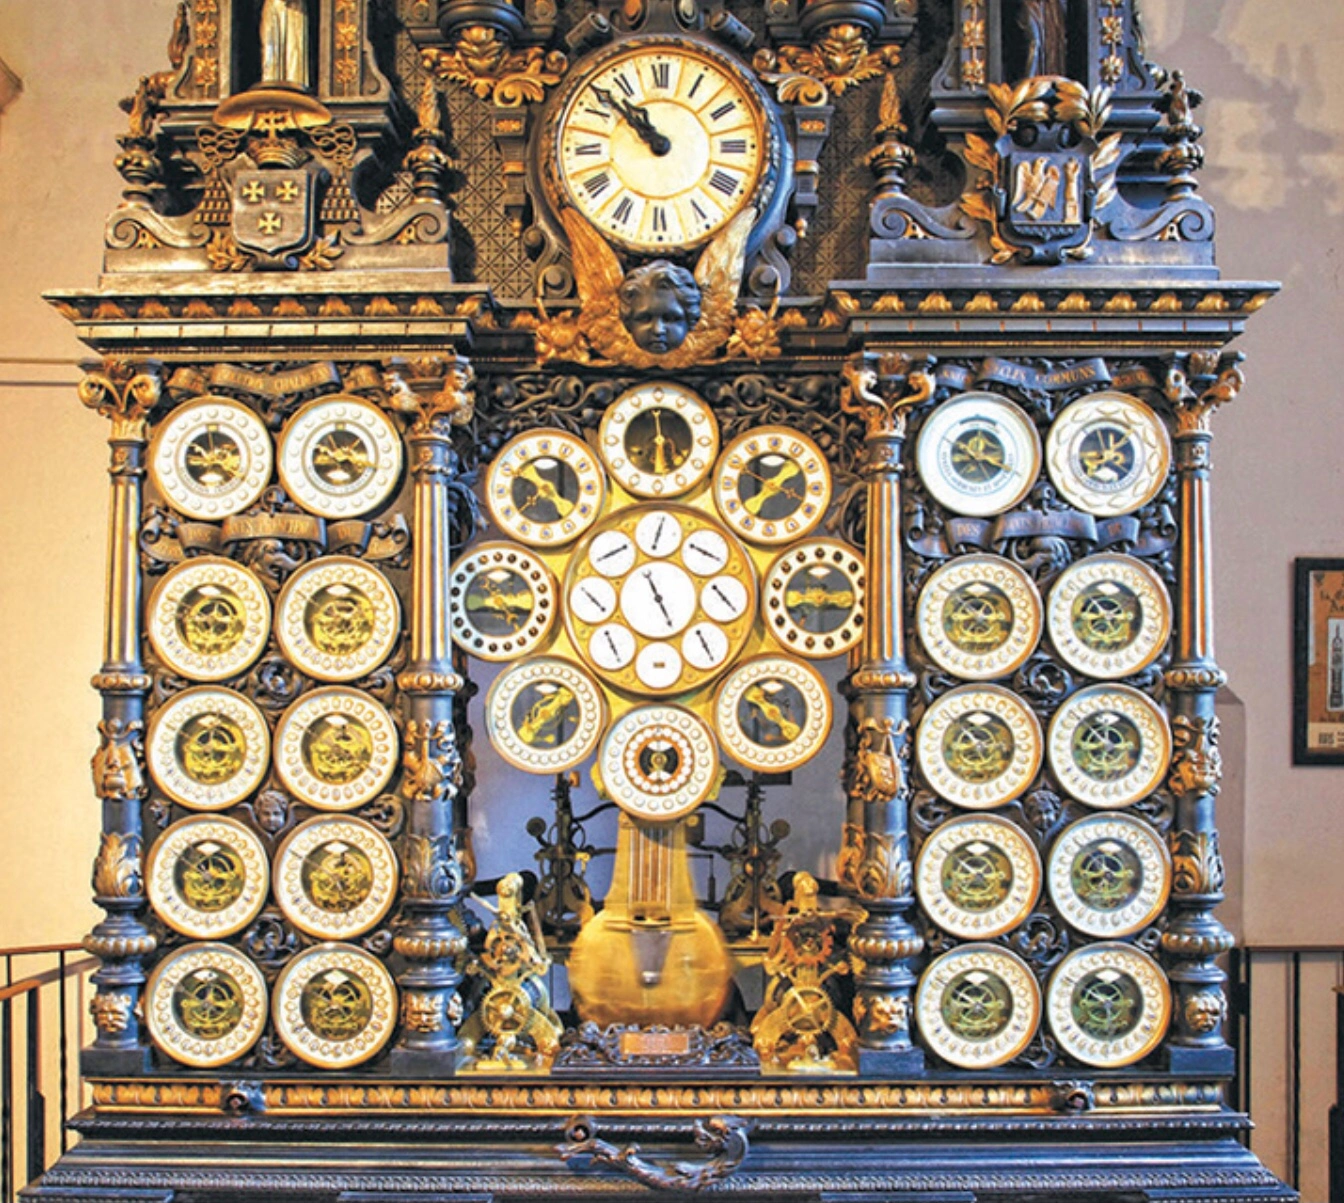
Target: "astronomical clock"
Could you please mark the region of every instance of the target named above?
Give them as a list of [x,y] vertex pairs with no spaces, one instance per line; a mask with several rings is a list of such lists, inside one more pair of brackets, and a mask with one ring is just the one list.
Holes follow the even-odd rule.
[[1180,72],[1149,61],[1131,0],[196,0],[180,5],[165,59],[130,95],[98,287],[50,297],[99,357],[78,395],[111,424],[110,520],[103,709],[92,770],[103,821],[92,886],[104,917],[85,942],[98,958],[80,1142],[28,1193],[34,1198],[503,1199],[685,1197],[702,1190],[801,1200],[1046,1198],[1291,1199],[1239,1142],[1245,1119],[1231,1110],[1219,793],[1210,496],[1212,418],[1246,383],[1231,342],[1276,286],[1225,280],[1214,265],[1213,214],[1199,192],[1201,98]]

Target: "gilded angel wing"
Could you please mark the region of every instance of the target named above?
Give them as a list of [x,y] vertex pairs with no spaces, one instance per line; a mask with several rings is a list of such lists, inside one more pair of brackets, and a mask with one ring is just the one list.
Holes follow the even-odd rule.
[[624,278],[624,272],[616,253],[595,229],[573,209],[564,209],[560,216],[569,237],[577,290],[581,305],[579,327],[591,347],[601,355],[616,362],[629,362],[643,354],[619,319],[619,290]]
[[673,367],[688,366],[708,359],[726,342],[732,333],[741,279],[745,265],[747,241],[756,221],[758,209],[750,207],[739,213],[706,248],[696,266],[695,277],[702,290],[702,312],[700,320],[678,352],[673,353],[681,362],[667,365]]

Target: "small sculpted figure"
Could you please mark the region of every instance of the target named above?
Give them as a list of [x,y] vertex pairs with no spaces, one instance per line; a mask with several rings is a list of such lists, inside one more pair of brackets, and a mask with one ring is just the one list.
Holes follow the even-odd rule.
[[635,268],[626,276],[619,289],[619,307],[620,319],[639,348],[652,354],[665,354],[680,347],[701,317],[701,291],[693,275],[684,268],[663,259]]
[[284,83],[303,88],[309,88],[309,33],[306,0],[262,0],[260,31],[263,83]]
[[1018,19],[1027,37],[1027,50],[1024,77],[1067,74],[1067,0],[1022,0]]

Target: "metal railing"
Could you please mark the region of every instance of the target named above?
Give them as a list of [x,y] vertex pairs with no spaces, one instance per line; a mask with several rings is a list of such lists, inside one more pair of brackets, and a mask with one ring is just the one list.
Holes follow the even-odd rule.
[[[11,1203],[18,1189],[40,1175],[69,1146],[66,1121],[82,1102],[77,1050],[83,1043],[88,976],[98,965],[96,958],[76,955],[82,951],[78,943],[0,949],[4,970],[4,984],[0,991],[0,1202]],[[22,1068],[22,1081],[16,1081],[16,1071]],[[53,1085],[57,1109],[51,1107]],[[26,975],[15,981],[16,969]]]

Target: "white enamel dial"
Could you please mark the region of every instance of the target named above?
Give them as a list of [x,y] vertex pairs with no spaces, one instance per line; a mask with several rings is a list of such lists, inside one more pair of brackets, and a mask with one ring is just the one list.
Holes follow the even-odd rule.
[[721,572],[729,562],[729,548],[725,539],[716,532],[709,530],[701,530],[693,533],[687,538],[683,549],[682,560],[693,573],[700,577],[710,576]]
[[635,562],[636,546],[628,535],[620,531],[604,531],[595,537],[588,551],[588,561],[597,572],[606,577],[619,577],[628,572]]
[[682,543],[683,532],[675,515],[663,510],[654,510],[641,518],[635,529],[635,539],[638,546],[647,556],[658,558],[667,557],[675,552]]
[[750,607],[750,596],[741,581],[733,577],[721,576],[711,579],[701,590],[701,605],[708,616],[718,622],[731,622],[741,617]]
[[584,622],[596,625],[607,621],[615,614],[618,604],[616,590],[607,579],[597,577],[590,577],[576,584],[569,595],[569,606],[571,611]]
[[626,580],[621,590],[621,611],[628,624],[640,634],[652,638],[665,638],[678,634],[690,623],[696,608],[696,589],[689,575],[673,563],[653,562],[636,569]]
[[729,641],[722,628],[713,622],[700,622],[692,626],[681,639],[681,649],[685,660],[697,669],[708,670],[719,667],[726,661],[730,648]]
[[647,253],[666,248],[694,248],[715,235],[757,197],[773,149],[757,87],[726,58],[710,50],[663,39],[647,39],[618,48],[574,86],[558,119],[555,152],[558,181],[565,198],[606,236],[630,250]]
[[672,644],[660,641],[648,644],[639,652],[635,664],[635,671],[641,682],[650,690],[662,690],[674,685],[681,675],[683,664],[681,656]]
[[617,671],[628,666],[635,657],[637,644],[634,634],[621,623],[608,623],[595,630],[588,645],[589,656],[598,668],[608,671]]

